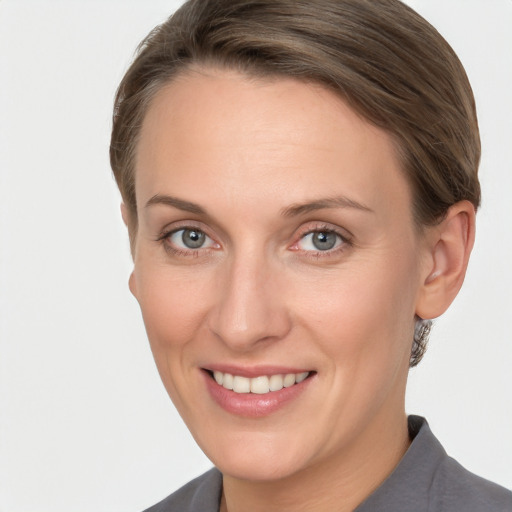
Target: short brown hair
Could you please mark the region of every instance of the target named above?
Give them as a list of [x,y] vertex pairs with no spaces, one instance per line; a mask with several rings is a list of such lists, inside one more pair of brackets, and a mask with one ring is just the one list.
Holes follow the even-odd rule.
[[480,143],[474,99],[464,68],[450,46],[430,24],[399,0],[189,0],[165,22],[157,27],[142,41],[135,59],[122,80],[116,95],[110,151],[111,167],[125,203],[136,223],[136,210],[134,157],[141,126],[150,101],[159,88],[192,65],[212,65],[232,68],[253,75],[275,77],[283,76],[320,83],[334,91],[367,120],[388,132],[396,141],[403,167],[413,191],[415,219],[419,225],[433,225],[441,219],[449,207],[460,200],[467,199],[477,208],[480,201],[480,188],[477,173],[480,156]]
[[[212,66],[229,68],[254,76],[274,78],[282,76],[319,83],[335,92],[363,117],[392,136],[413,194],[413,214],[418,227],[435,224],[443,218],[449,207],[461,200],[469,200],[477,210],[480,202],[480,187],[477,174],[480,157],[480,141],[473,93],[462,64],[450,46],[429,23],[399,0],[189,0],[165,22],[156,28],[142,41],[135,59],[119,86],[116,96],[110,152],[111,166],[130,217],[132,246],[137,224],[137,208],[135,190],[135,153],[142,124],[149,105],[156,92],[175,77],[193,66]],[[414,343],[411,356],[411,367],[419,362],[425,349],[428,330],[423,330],[425,335]]]

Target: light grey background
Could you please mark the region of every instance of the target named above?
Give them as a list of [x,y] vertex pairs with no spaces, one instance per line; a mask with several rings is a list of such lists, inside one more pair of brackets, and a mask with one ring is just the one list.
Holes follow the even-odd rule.
[[[211,465],[193,442],[163,390],[150,353],[137,304],[127,291],[127,280],[131,266],[127,239],[119,214],[119,197],[110,174],[108,152],[111,109],[115,89],[140,39],[179,5],[180,1],[88,0],[1,0],[0,5],[0,512],[139,512]],[[449,452],[472,471],[512,488],[512,336],[511,332],[512,292],[512,0],[409,0],[411,4],[441,31],[459,54],[468,71],[477,98],[483,142],[482,166],[483,206],[479,214],[477,242],[464,289],[450,311],[436,325],[425,361],[411,373],[408,412],[424,414]]]

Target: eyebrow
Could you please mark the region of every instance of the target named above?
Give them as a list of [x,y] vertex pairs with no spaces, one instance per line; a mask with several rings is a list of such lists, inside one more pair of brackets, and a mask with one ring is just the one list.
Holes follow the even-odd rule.
[[[370,208],[356,201],[343,196],[336,196],[338,197],[325,198],[311,201],[306,203],[294,204],[281,210],[281,215],[285,217],[293,217],[306,214],[320,209],[337,208],[351,208],[367,212],[374,213]],[[207,214],[206,210],[199,205],[195,203],[167,195],[157,194],[150,198],[145,205],[146,208],[155,205],[164,205],[176,208],[194,214],[203,215]]]
[[150,198],[147,202],[145,206],[146,208],[151,206],[160,204],[173,207],[190,213],[206,215],[206,211],[202,207],[195,203],[176,198],[172,196],[166,195],[157,194]]
[[348,198],[343,196],[326,198],[315,200],[305,203],[292,205],[282,210],[282,215],[286,217],[291,217],[306,214],[320,209],[337,208],[350,208],[372,213],[373,213],[373,210],[367,206],[354,200]]

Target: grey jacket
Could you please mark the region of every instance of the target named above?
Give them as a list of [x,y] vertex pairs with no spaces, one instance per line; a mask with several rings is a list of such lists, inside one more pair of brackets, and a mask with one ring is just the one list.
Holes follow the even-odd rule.
[[[409,432],[413,442],[393,473],[353,512],[512,512],[512,492],[469,472],[448,455],[431,431],[425,419],[417,416],[409,416]],[[214,468],[181,488],[159,503],[144,512],[218,512],[222,489],[222,474]]]

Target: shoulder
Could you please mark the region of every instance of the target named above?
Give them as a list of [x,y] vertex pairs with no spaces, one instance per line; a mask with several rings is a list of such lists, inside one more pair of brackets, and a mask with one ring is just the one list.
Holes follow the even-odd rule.
[[145,512],[218,512],[222,489],[222,475],[215,467],[209,471],[189,482],[185,485],[160,502],[147,509]]
[[431,496],[435,497],[435,503],[431,504],[431,510],[475,512],[512,512],[512,492],[494,483],[484,479],[468,471],[452,458],[447,456],[439,465],[433,479]]
[[425,419],[418,416],[409,416],[409,432],[412,442],[407,452],[389,477],[357,508],[355,512],[409,512],[413,510],[417,512],[512,512],[512,493],[504,488],[477,476],[468,471],[448,455],[430,429]]

